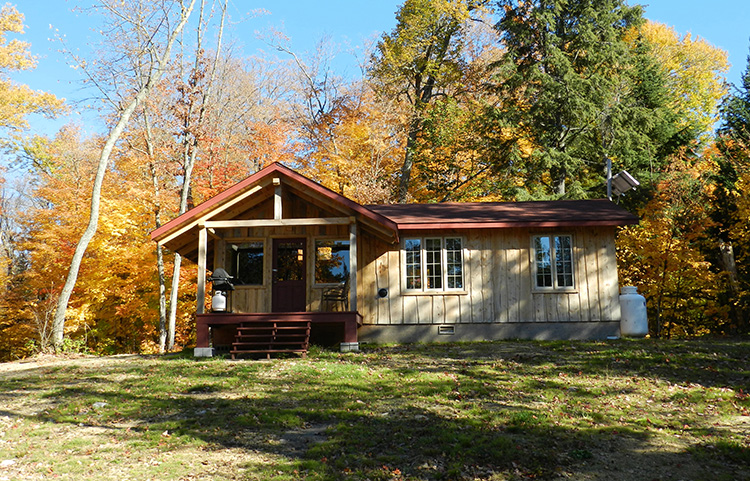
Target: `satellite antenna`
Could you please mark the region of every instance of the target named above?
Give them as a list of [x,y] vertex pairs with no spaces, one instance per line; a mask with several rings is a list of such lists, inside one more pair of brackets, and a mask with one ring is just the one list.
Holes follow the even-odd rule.
[[611,173],[612,170],[611,159],[605,156],[607,163],[607,198],[612,201],[612,195],[620,196],[626,192],[639,186],[640,184],[633,176],[626,171],[622,171],[613,177]]
[[611,181],[611,188],[613,194],[619,196],[632,189],[634,189],[641,184],[630,174],[626,171],[622,171],[614,176]]

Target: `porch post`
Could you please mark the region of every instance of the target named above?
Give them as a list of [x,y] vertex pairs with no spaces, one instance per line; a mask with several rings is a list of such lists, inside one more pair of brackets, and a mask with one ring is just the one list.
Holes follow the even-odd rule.
[[350,243],[349,260],[350,267],[349,280],[349,310],[357,313],[357,226],[356,221],[353,217],[349,226],[349,239]]
[[274,219],[277,220],[282,219],[283,206],[282,203],[282,189],[281,182],[280,178],[273,178],[274,192]]
[[203,314],[205,309],[205,299],[206,267],[207,245],[207,230],[205,226],[200,226],[198,240],[198,268],[197,291],[196,314]]
[[[349,311],[356,313],[357,309],[357,225],[355,217],[350,217],[349,232],[349,263],[350,267],[349,278]],[[347,318],[344,323],[344,341],[340,345],[340,352],[359,352],[359,344],[357,340],[357,314],[355,317],[351,319]]]

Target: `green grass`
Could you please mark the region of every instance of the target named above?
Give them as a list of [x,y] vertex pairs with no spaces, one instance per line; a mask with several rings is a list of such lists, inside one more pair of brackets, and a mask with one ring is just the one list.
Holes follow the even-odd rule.
[[342,354],[315,348],[306,360],[295,357],[265,361],[196,360],[186,356],[92,358],[0,366],[0,463],[0,479],[30,479],[46,477],[85,479],[412,480],[613,479],[690,480],[750,479],[750,343],[741,341],[619,341],[603,342],[510,342],[363,347],[363,352]]

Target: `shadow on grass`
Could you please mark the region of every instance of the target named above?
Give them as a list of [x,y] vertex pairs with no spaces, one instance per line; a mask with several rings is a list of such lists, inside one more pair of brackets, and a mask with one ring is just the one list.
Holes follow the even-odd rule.
[[[0,380],[2,404],[12,406],[24,396],[37,396],[48,405],[38,414],[26,414],[30,419],[80,426],[110,427],[121,436],[140,436],[143,441],[176,446],[199,440],[210,450],[233,448],[275,456],[274,466],[245,465],[247,479],[426,479],[508,479],[574,477],[581,479],[670,479],[675,472],[693,470],[693,479],[743,479],[748,447],[730,443],[696,444],[687,450],[646,450],[652,433],[638,422],[616,423],[605,413],[584,409],[587,401],[602,396],[606,383],[572,389],[566,377],[646,376],[675,383],[747,386],[747,349],[721,345],[694,347],[680,343],[658,344],[625,341],[616,343],[496,343],[424,345],[373,348],[358,356],[320,352],[319,359],[242,362],[172,358],[107,368],[85,367],[28,373],[22,380]],[[0,415],[20,416],[8,407]]]
[[386,349],[395,352],[403,352],[416,361],[427,358],[427,364],[422,363],[421,369],[430,369],[429,359],[436,358],[455,361],[454,370],[475,362],[484,362],[494,359],[501,359],[525,366],[544,366],[569,374],[635,376],[663,380],[668,382],[697,384],[706,387],[728,387],[750,392],[750,341],[700,340],[693,341],[639,340],[622,339],[613,341],[564,341],[536,342],[532,341],[400,346]]

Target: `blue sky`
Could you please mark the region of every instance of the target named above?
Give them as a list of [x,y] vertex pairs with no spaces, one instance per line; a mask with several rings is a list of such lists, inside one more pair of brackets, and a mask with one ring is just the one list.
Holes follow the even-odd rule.
[[[396,25],[395,14],[403,0],[287,0],[265,1],[230,0],[230,15],[233,22],[233,37],[242,47],[244,54],[252,55],[265,46],[256,40],[256,32],[271,28],[283,31],[290,39],[292,49],[298,52],[310,51],[320,38],[326,35],[341,48],[340,60],[344,74],[356,75],[356,59],[349,51],[361,52],[363,46],[384,31],[389,31]],[[57,34],[64,35],[70,45],[79,47],[83,53],[97,40],[98,33],[94,32],[90,16],[72,11],[78,2],[74,0],[21,0],[16,2],[18,9],[25,14],[26,33],[21,38],[31,43],[32,52],[39,57],[37,70],[13,76],[15,80],[37,90],[44,90],[68,99],[81,99],[91,95],[81,89],[79,72],[68,67],[70,62],[59,51],[59,44],[51,40]],[[645,4],[645,17],[672,26],[681,34],[690,33],[705,39],[710,43],[727,51],[732,67],[727,77],[730,82],[739,83],[741,72],[745,69],[750,41],[750,0],[652,0]],[[53,134],[56,124],[32,118],[32,129],[42,133]],[[268,13],[258,16],[248,15],[252,9],[263,9]],[[91,123],[91,117],[87,116],[84,123]],[[74,113],[71,119],[81,119]]]

